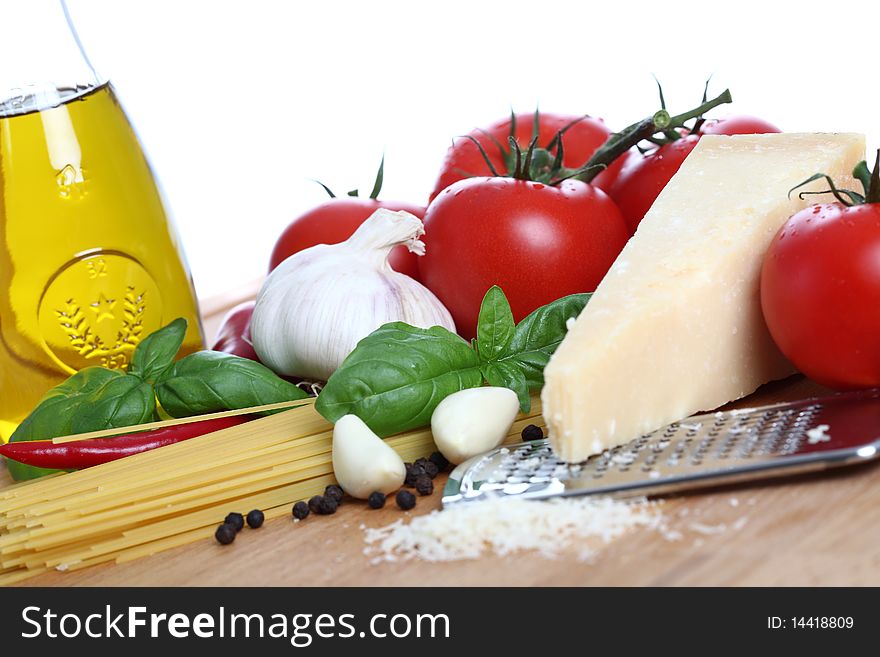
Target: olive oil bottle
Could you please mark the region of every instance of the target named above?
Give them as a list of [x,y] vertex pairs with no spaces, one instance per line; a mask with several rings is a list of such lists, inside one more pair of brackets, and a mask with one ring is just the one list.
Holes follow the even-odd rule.
[[48,389],[81,368],[96,365],[112,368],[126,368],[136,345],[151,332],[177,316],[190,321],[183,349],[191,352],[202,347],[201,325],[192,285],[178,240],[164,208],[161,196],[137,138],[109,83],[102,83],[84,57],[61,2],[62,17],[93,79],[70,86],[30,81],[12,88],[0,86],[0,437],[5,441]]

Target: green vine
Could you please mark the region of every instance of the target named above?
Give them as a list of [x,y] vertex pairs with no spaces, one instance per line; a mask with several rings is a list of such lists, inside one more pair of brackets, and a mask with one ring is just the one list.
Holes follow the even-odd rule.
[[515,138],[515,115],[511,115],[511,133],[508,139],[510,150],[506,150],[495,137],[483,132],[500,149],[508,170],[503,174],[498,172],[484,147],[477,138],[470,135],[462,136],[476,145],[492,176],[534,181],[554,186],[572,178],[588,183],[619,157],[642,141],[653,139],[656,134],[678,133],[678,129],[686,127],[686,122],[701,118],[704,113],[718,106],[732,101],[730,91],[726,90],[714,99],[704,101],[698,107],[678,115],[671,115],[666,108],[661,88],[661,108],[651,116],[633,124],[619,132],[613,133],[585,164],[575,169],[563,167],[564,145],[564,134],[576,121],[559,130],[546,148],[539,148],[537,130],[539,116],[536,110],[532,139],[524,151]]
[[863,189],[863,193],[845,189],[838,188],[831,177],[824,173],[817,173],[792,188],[788,193],[789,199],[794,191],[814,181],[823,180],[827,182],[829,189],[818,191],[803,191],[798,193],[798,198],[802,200],[809,195],[832,194],[838,202],[848,207],[865,204],[880,203],[880,149],[878,149],[876,156],[873,170],[869,168],[865,160],[858,163],[852,173],[853,177],[859,181]]

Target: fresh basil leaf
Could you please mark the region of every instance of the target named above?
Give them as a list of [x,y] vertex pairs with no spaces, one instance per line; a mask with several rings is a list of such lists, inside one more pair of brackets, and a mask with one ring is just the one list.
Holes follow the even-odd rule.
[[183,342],[187,327],[187,320],[183,318],[177,318],[166,326],[153,332],[140,343],[134,351],[129,369],[129,373],[153,384],[172,364]]
[[123,376],[109,381],[102,387],[82,397],[79,406],[70,418],[70,433],[75,434],[138,424],[156,419],[156,401],[152,386],[132,376]]
[[[49,439],[67,435],[137,424],[155,419],[155,397],[151,386],[136,377],[127,375],[120,371],[94,367],[82,370],[48,392],[37,406],[18,427],[10,438],[11,442]],[[24,465],[11,460],[6,463],[10,474],[17,480],[31,479],[57,471]]]
[[531,407],[531,400],[525,374],[516,363],[502,361],[489,363],[483,366],[482,371],[489,385],[508,388],[514,391],[517,395],[522,413],[528,413]]
[[532,312],[517,325],[506,354],[499,361],[516,364],[522,371],[530,389],[540,388],[544,384],[543,371],[550,357],[567,334],[567,321],[578,316],[589,300],[591,293],[582,293],[563,297]]
[[510,305],[501,288],[496,285],[490,288],[486,293],[482,301],[478,317],[476,348],[482,362],[486,363],[500,357],[506,353],[515,331],[515,325]]
[[[83,369],[77,372],[64,381],[48,391],[39,402],[41,403],[59,397],[68,397],[91,392],[100,388],[111,380],[124,377],[125,373],[120,370],[112,370],[97,366]],[[24,422],[18,426],[20,430]]]
[[238,409],[306,398],[308,394],[293,384],[279,377],[261,363],[226,353],[211,351],[201,351],[184,357],[167,370],[156,385],[156,394],[164,411],[175,418],[226,410]]
[[381,437],[429,424],[434,409],[448,395],[463,389],[481,386],[483,381],[479,358],[468,342],[444,328],[437,326],[427,329],[413,327],[401,322],[385,324],[362,340],[331,377],[318,397],[315,408],[331,423],[348,414],[355,414]]

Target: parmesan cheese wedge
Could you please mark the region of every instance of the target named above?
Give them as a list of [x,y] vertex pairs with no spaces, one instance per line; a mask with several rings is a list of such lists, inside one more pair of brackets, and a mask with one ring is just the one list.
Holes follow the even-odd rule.
[[[788,198],[788,190],[818,171],[830,174],[837,184],[853,189],[851,171],[864,156],[864,136],[852,134],[771,134],[703,137],[672,180],[666,186],[546,366],[542,402],[551,442],[560,458],[575,463],[699,411],[709,410],[753,392],[760,384],[789,375],[795,370],[773,343],[763,320],[759,297],[759,280],[763,256],[776,232],[792,214],[818,198]],[[822,182],[805,189],[823,189]]]

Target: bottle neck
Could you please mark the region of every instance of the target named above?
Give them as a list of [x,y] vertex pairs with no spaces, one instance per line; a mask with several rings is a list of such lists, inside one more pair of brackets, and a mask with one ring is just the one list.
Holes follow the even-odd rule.
[[86,56],[69,16],[64,0],[28,0],[24,2],[0,2],[0,55],[5,63],[0,68],[0,116],[8,116],[41,110],[58,105],[84,93],[103,83]]

